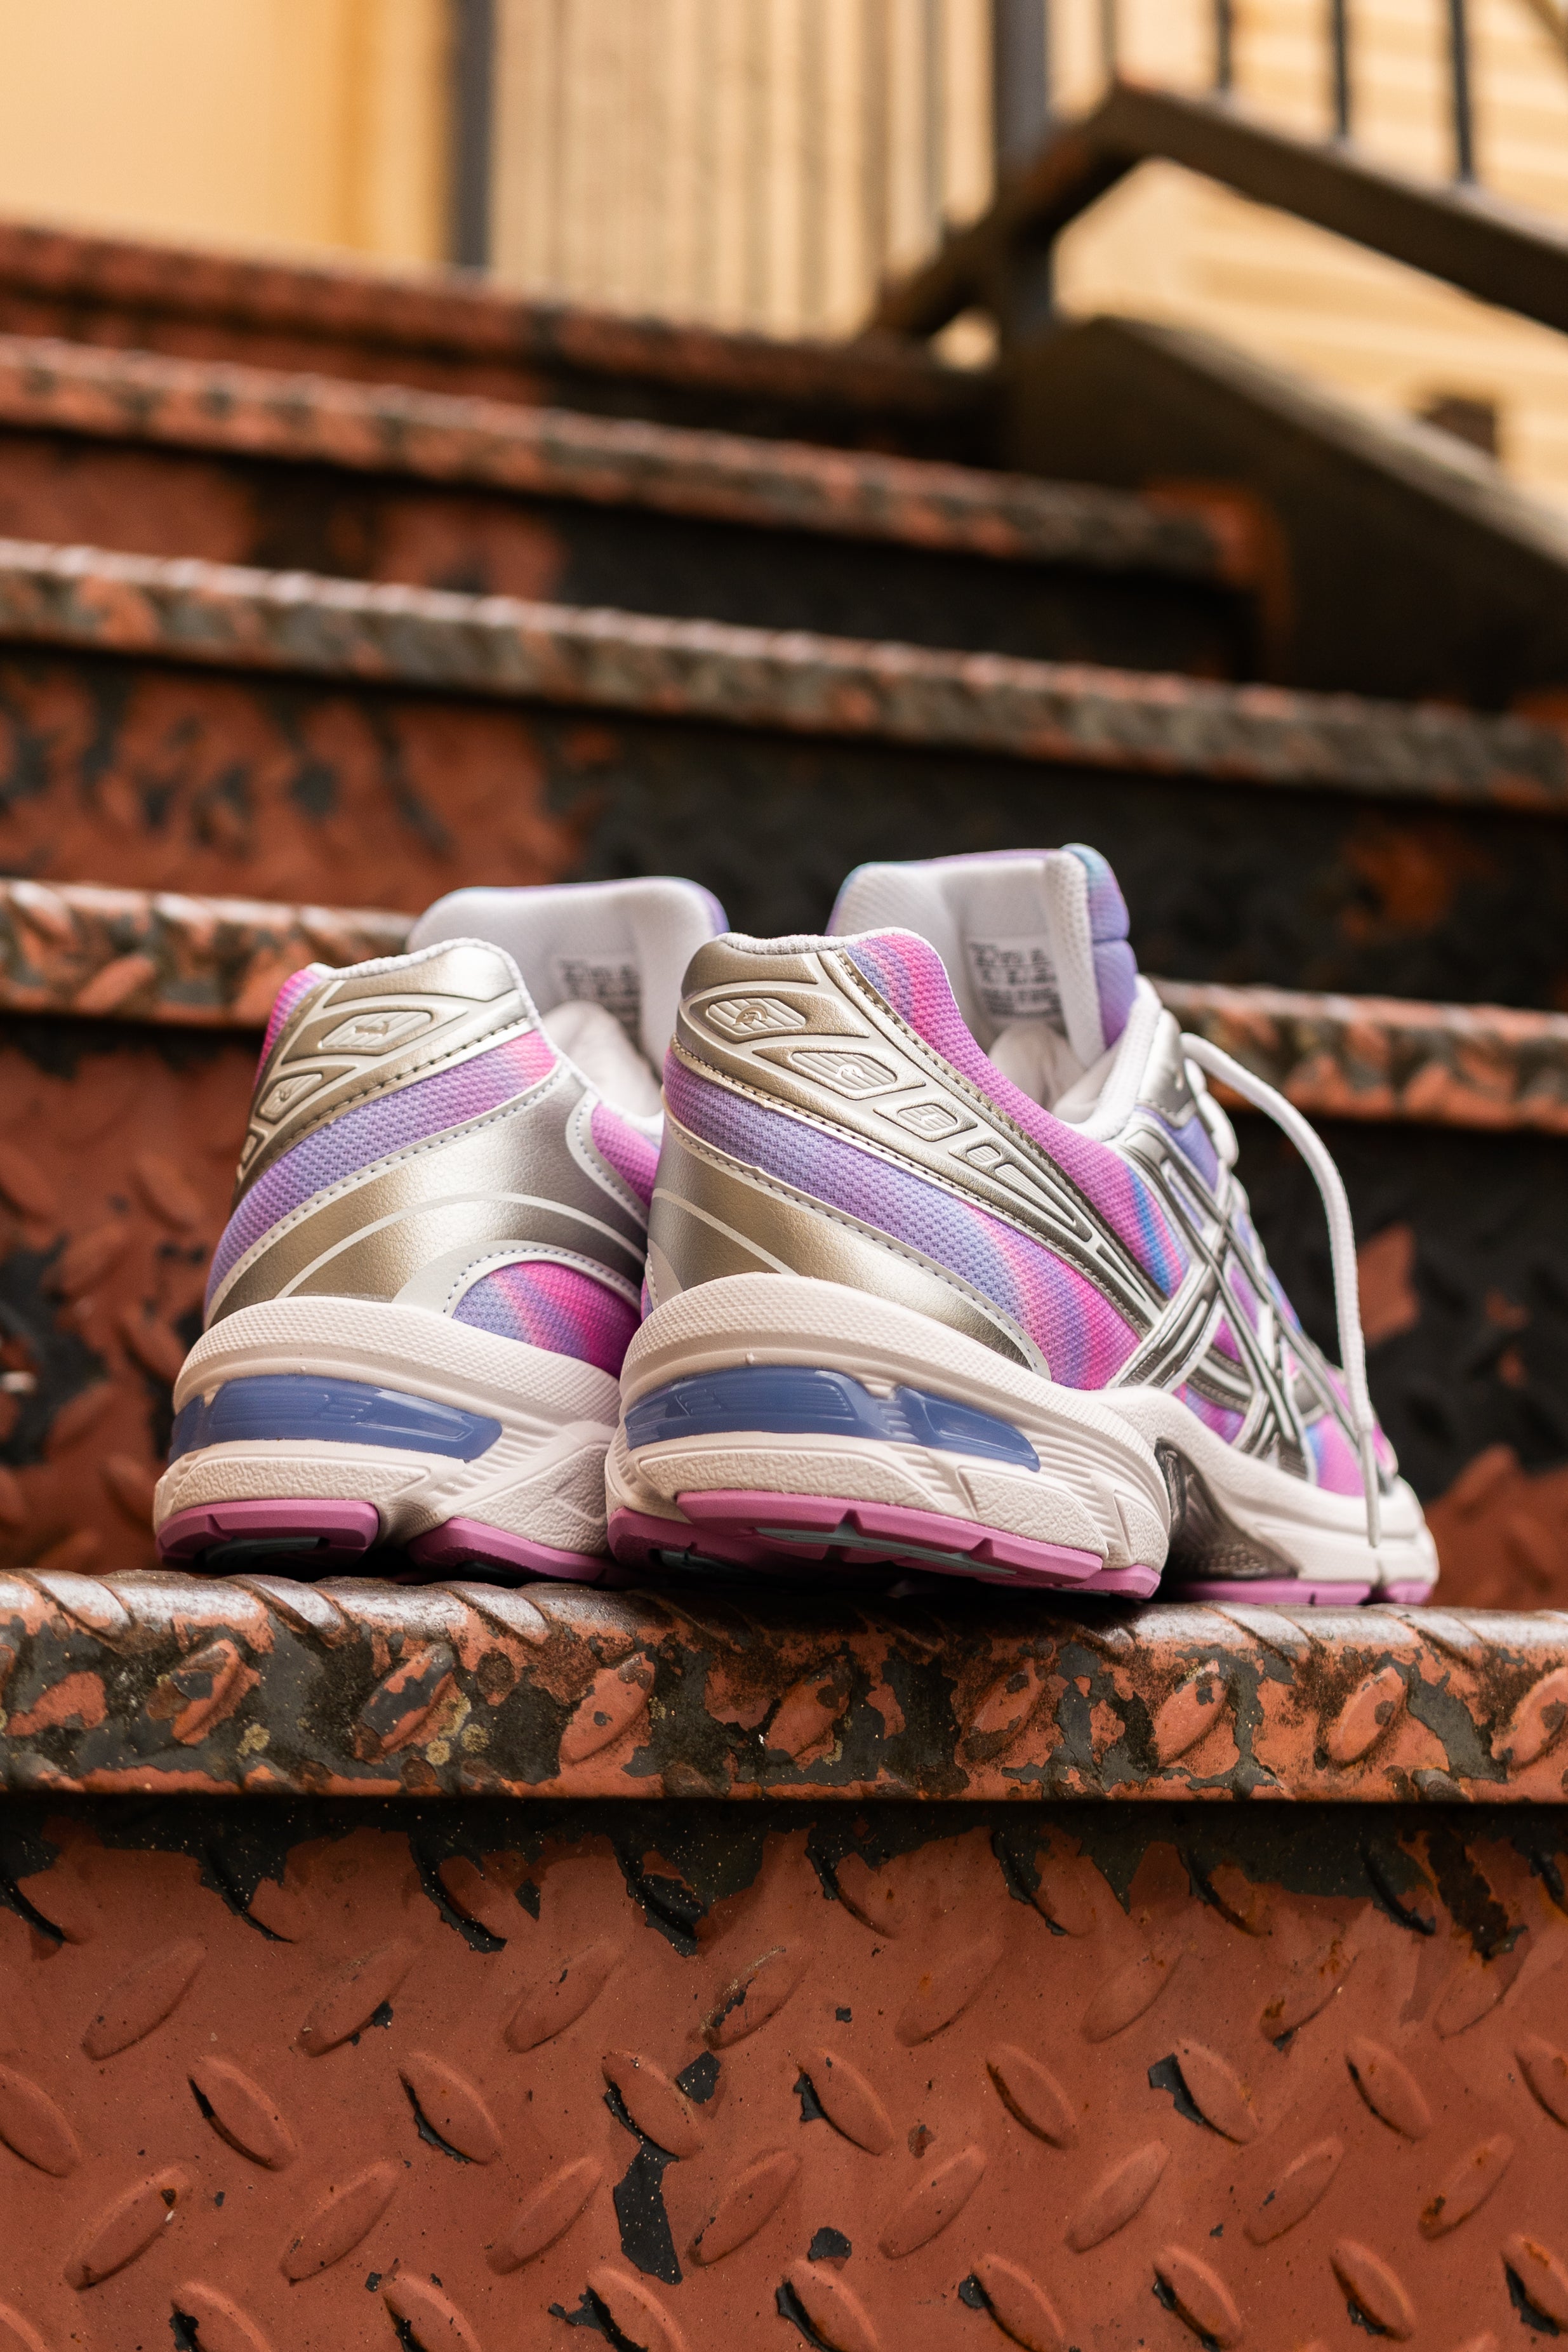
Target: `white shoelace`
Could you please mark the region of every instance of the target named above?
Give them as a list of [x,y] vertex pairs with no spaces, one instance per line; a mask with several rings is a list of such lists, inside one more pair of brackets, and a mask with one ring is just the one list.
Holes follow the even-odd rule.
[[1297,1148],[1315,1179],[1324,1207],[1328,1225],[1342,1374],[1357,1440],[1365,1505],[1368,1540],[1375,1554],[1380,1545],[1380,1491],[1375,1446],[1376,1423],[1367,1384],[1353,1226],[1342,1180],[1326,1146],[1298,1109],[1282,1095],[1224,1051],[1193,1034],[1183,1034],[1180,1044],[1186,1057],[1275,1120]]

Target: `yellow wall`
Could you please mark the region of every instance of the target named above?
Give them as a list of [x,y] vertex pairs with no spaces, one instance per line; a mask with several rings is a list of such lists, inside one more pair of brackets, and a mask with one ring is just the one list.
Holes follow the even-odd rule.
[[974,214],[990,195],[988,0],[496,0],[500,34],[495,257],[501,277],[542,292],[784,332],[851,333],[863,318],[880,271],[918,258],[934,240],[942,213]]
[[249,248],[336,248],[390,262],[439,259],[444,246],[445,14],[442,0],[0,0],[0,214]]
[[[538,294],[789,332],[847,333],[864,313],[879,272],[918,257],[942,215],[969,216],[988,200],[989,0],[498,0],[495,268],[501,281]],[[343,251],[392,264],[439,260],[445,245],[447,0],[0,0],[0,213],[239,247]],[[1505,463],[1520,480],[1568,500],[1568,338],[1549,334],[1170,169],[1149,167],[1110,198],[1064,240],[1058,283],[1071,310],[1121,309],[1199,326],[1382,411],[1407,413],[1447,393],[1496,402]],[[1551,26],[1568,0],[1469,0],[1476,31],[1479,156],[1487,186],[1568,222],[1568,55]],[[1359,137],[1374,152],[1426,175],[1447,169],[1444,0],[1353,0]],[[1309,136],[1326,130],[1322,0],[1235,0],[1240,96]],[[1118,0],[1127,69],[1152,79],[1200,87],[1206,77],[1213,0]],[[1053,0],[1058,94],[1067,106],[1090,102],[1100,84],[1100,0]]]

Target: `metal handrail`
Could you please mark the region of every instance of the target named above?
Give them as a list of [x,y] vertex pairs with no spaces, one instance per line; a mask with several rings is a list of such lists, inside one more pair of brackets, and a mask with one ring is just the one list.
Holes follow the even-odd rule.
[[490,262],[494,129],[494,79],[497,39],[496,0],[452,0],[448,46],[449,65],[450,163],[448,188],[448,255],[458,267],[482,268]]
[[1050,117],[1051,66],[1051,13],[1049,0],[992,0],[993,139],[998,185],[1033,157],[1047,130]]
[[[1454,179],[1464,184],[1477,177],[1472,37],[1468,0],[1440,0],[1445,16]],[[1330,104],[1334,135],[1342,141],[1351,137],[1353,110],[1350,0],[1328,0],[1327,31]],[[1236,81],[1235,0],[1213,0],[1214,89],[1222,95],[1233,91]],[[1552,0],[1529,0],[1537,14],[1552,23]],[[1568,28],[1558,27],[1568,44]]]
[[[855,287],[944,246],[948,219],[984,213],[988,179],[1001,196],[1028,173],[1057,131],[1094,115],[1088,83],[1113,94],[1126,76],[1144,89],[1187,76],[1143,79],[1151,16],[1111,0],[987,0],[984,11],[954,0],[442,0],[449,15],[448,257],[480,268],[524,239],[530,276],[542,292],[812,332],[843,320]],[[1374,0],[1320,0],[1315,47],[1326,133],[1349,163],[1375,163],[1368,149]],[[1478,113],[1478,24],[1468,0],[1427,0],[1443,79],[1436,108],[1458,191],[1478,179],[1485,152]],[[1169,0],[1158,31],[1163,55],[1177,15],[1183,47],[1195,33],[1209,52],[1196,77],[1226,108],[1248,97],[1250,18],[1235,0]],[[1568,0],[1514,0],[1567,48]]]

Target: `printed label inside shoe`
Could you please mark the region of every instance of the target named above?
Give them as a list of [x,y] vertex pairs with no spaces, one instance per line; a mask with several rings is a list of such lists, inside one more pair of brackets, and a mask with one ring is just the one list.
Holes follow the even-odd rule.
[[1061,1026],[1061,999],[1055,964],[1038,934],[1000,939],[966,938],[964,944],[975,993],[984,1011],[999,1024],[1027,1017],[1043,1017]]
[[552,961],[560,1000],[577,1000],[599,1004],[618,1021],[634,1045],[638,1045],[641,1006],[640,973],[635,961],[559,955]]

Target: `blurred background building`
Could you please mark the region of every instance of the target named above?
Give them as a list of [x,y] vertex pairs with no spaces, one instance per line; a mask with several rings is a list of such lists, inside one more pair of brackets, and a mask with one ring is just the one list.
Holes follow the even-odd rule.
[[[538,297],[793,335],[853,331],[881,278],[928,251],[944,222],[976,215],[990,198],[998,126],[993,0],[0,0],[0,214],[241,248],[343,254],[394,268],[459,260]],[[1166,164],[1147,164],[1068,233],[1057,252],[1057,295],[1068,313],[1121,310],[1199,327],[1384,410],[1427,415],[1498,453],[1518,479],[1568,500],[1568,350],[1550,332]],[[1337,102],[1326,25],[1346,24],[1352,130],[1362,150],[1426,176],[1467,160],[1486,189],[1568,222],[1568,15],[1562,0],[1037,0],[1037,91],[1005,77],[1001,109],[1081,110],[1115,64],[1131,78],[1198,89],[1217,77],[1279,124],[1313,134],[1333,128]],[[1457,22],[1466,35],[1468,158],[1457,158],[1452,46]],[[953,358],[982,356],[987,331],[965,319],[942,344]]]

